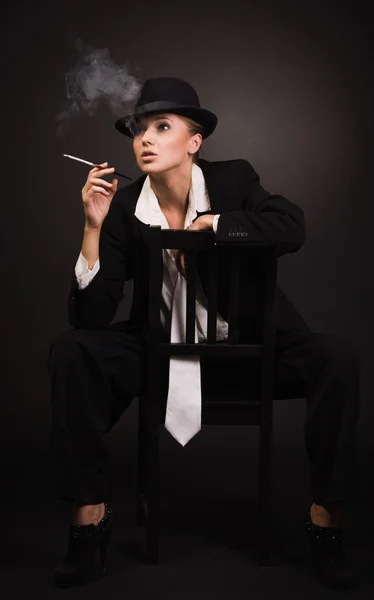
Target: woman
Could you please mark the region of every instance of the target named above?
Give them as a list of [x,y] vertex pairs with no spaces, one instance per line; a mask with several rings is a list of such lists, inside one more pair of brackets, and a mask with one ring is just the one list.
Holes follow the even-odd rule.
[[[202,140],[214,131],[218,119],[212,112],[201,108],[195,90],[185,81],[175,78],[154,78],[144,84],[133,114],[117,121],[116,128],[132,139],[135,156],[143,176],[117,193],[117,179],[109,182],[102,178],[114,172],[106,163],[91,170],[82,191],[85,220],[83,243],[73,276],[69,300],[69,321],[74,329],[62,334],[51,347],[49,367],[53,410],[52,443],[57,495],[73,503],[73,515],[67,555],[55,572],[56,585],[78,585],[101,575],[95,559],[100,553],[103,568],[112,524],[112,513],[107,503],[108,494],[103,437],[141,390],[144,340],[147,324],[147,232],[151,223],[175,229],[214,229],[217,240],[238,244],[244,239],[265,247],[276,245],[277,256],[297,251],[305,241],[303,210],[282,196],[272,195],[261,187],[257,174],[245,159],[213,163],[197,159]],[[359,367],[357,357],[348,343],[335,336],[312,333],[284,294],[278,289],[276,332],[276,382],[304,384],[307,407],[305,438],[310,463],[312,501],[306,521],[316,573],[328,584],[349,585],[350,578],[344,556],[340,532],[341,522],[340,505],[351,495],[354,436],[358,415],[359,387]],[[256,276],[249,270],[242,282],[241,304],[242,340],[256,329]],[[123,296],[123,282],[130,279],[134,281],[133,301],[129,321],[109,325]],[[169,296],[173,295],[176,265],[183,273],[183,260],[166,253],[164,278],[169,277]],[[224,285],[218,307],[220,332],[224,338],[227,313]],[[170,323],[171,306],[166,291],[164,312]],[[226,273],[222,263],[220,275],[224,282]]]

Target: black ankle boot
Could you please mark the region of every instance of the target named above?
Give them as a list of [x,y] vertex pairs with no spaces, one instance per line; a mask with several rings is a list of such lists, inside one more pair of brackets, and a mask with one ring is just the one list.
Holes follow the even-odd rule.
[[88,525],[74,525],[70,527],[68,548],[67,553],[64,559],[57,567],[54,574],[54,578],[55,584],[59,587],[77,586],[91,582],[102,576],[105,571],[105,566],[107,546],[111,531],[112,525],[112,511],[105,502],[105,511],[104,516],[97,525],[92,524]]
[[347,561],[343,545],[342,532],[341,528],[321,527],[314,524],[311,520],[309,512],[305,524],[312,551],[312,560],[315,571],[318,577],[322,583],[330,587],[339,589],[352,587],[354,583],[354,573]]

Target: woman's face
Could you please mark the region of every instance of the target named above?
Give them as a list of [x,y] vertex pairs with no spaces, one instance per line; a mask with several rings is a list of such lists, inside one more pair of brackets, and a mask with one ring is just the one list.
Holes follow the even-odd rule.
[[191,160],[192,156],[199,148],[201,144],[202,138],[200,134],[191,135],[191,134],[185,121],[178,115],[167,113],[149,115],[142,117],[139,123],[139,127],[134,136],[133,141],[133,147],[138,166],[144,173],[153,174],[164,172],[180,166]]

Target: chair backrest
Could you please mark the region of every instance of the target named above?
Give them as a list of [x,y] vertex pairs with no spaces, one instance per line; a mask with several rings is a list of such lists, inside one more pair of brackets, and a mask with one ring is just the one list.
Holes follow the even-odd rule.
[[195,345],[196,290],[197,278],[197,260],[199,252],[204,252],[208,259],[208,299],[207,342],[197,345],[203,348],[217,346],[216,339],[218,272],[218,253],[226,252],[230,258],[230,265],[228,287],[228,339],[224,346],[236,354],[241,354],[240,345],[244,348],[249,344],[238,344],[239,301],[240,291],[240,263],[244,253],[253,254],[263,263],[262,302],[263,313],[261,350],[268,356],[273,353],[274,337],[274,321],[277,275],[277,259],[275,255],[258,256],[258,249],[249,243],[231,244],[217,244],[214,233],[210,231],[167,230],[157,226],[151,226],[149,233],[149,265],[150,269],[149,288],[149,330],[151,343],[158,343],[162,340],[160,315],[163,271],[163,250],[167,248],[180,249],[184,251],[186,258],[187,297],[186,302],[186,342],[181,344],[171,344],[174,354],[200,354],[200,349],[190,347]]

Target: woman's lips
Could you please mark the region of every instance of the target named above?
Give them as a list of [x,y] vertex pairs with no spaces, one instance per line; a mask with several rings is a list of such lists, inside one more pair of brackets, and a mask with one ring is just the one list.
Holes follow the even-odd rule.
[[141,157],[143,161],[144,161],[156,158],[158,156],[154,154],[155,155],[146,155]]

